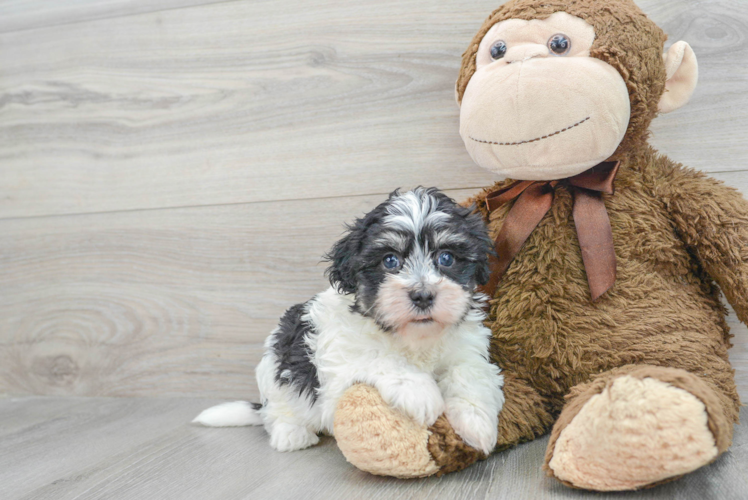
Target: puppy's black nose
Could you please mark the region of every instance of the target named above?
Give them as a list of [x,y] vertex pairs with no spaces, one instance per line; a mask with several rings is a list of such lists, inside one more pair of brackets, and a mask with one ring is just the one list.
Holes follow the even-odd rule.
[[431,292],[423,291],[410,291],[409,295],[414,305],[419,308],[424,310],[430,308],[433,304],[434,300],[434,296]]

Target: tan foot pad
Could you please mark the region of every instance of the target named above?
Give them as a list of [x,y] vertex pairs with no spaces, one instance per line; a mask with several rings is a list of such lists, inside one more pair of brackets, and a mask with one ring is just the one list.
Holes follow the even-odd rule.
[[430,453],[427,446],[430,433],[426,427],[417,425],[413,421],[397,411],[392,409],[384,402],[376,389],[366,385],[355,385],[346,391],[338,404],[335,420],[334,434],[340,449],[348,461],[361,470],[374,474],[406,478],[423,477],[435,474],[439,470]]
[[707,415],[704,403],[688,392],[652,378],[639,379],[624,376],[615,380],[612,385],[590,399],[559,436],[549,466],[556,477],[577,487],[602,491],[630,490],[639,488],[690,472],[710,462],[718,453],[714,438],[707,426]]

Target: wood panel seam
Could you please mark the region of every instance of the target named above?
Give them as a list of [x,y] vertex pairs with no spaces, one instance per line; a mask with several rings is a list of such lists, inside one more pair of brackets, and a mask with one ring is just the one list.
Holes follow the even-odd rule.
[[[150,207],[105,211],[83,212],[75,212],[55,214],[42,214],[23,216],[4,217],[0,216],[0,222],[4,221],[25,220],[50,218],[116,214],[171,210],[224,207],[289,202],[330,200],[347,198],[348,199],[362,198],[376,196],[388,196],[390,192],[375,192],[371,193],[301,198],[292,198],[225,203],[190,205],[180,205],[160,207]],[[436,186],[442,191],[462,191],[477,190],[485,188],[485,186],[455,187],[446,187]]]
[[20,33],[28,31],[39,30],[64,26],[70,26],[122,18],[133,17],[143,15],[151,15],[156,13],[190,9],[191,8],[202,8],[211,5],[216,5],[239,2],[243,0],[227,0],[211,1],[207,0],[203,3],[177,7],[170,7],[159,9],[115,15],[104,15],[101,17],[88,18],[77,21],[70,21],[48,24],[44,24],[37,26],[6,30],[0,30],[0,35]]

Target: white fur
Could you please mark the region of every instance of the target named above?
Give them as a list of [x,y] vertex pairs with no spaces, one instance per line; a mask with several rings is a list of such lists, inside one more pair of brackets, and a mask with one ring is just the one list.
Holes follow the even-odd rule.
[[[317,443],[319,431],[332,435],[335,412],[339,399],[352,384],[359,382],[374,385],[388,404],[422,424],[430,425],[444,412],[455,430],[468,444],[489,454],[497,440],[498,415],[503,405],[503,379],[498,368],[487,360],[490,331],[482,325],[483,313],[473,310],[457,326],[435,327],[433,323],[413,326],[413,330],[404,332],[383,332],[373,320],[351,311],[354,296],[341,294],[331,288],[309,302],[306,318],[313,324],[317,333],[306,338],[313,362],[317,368],[320,385],[317,400],[313,405],[292,386],[278,384],[275,379],[277,363],[271,349],[273,336],[266,342],[267,351],[257,369],[257,379],[264,405],[258,412],[271,438],[271,445],[280,451],[301,449]],[[227,412],[226,404],[207,410],[196,419],[202,423],[220,421],[220,418],[202,419],[203,414],[216,410],[212,415],[220,416],[220,411]]]
[[200,413],[192,422],[213,427],[222,427],[256,425],[262,425],[262,419],[258,413],[253,409],[250,403],[243,401],[236,401],[221,404],[207,409]]
[[[475,311],[456,326],[448,326],[440,331],[430,331],[428,336],[416,339],[407,334],[382,332],[372,320],[349,311],[353,298],[331,289],[317,297],[309,309],[310,318],[321,333],[310,344],[315,360],[321,385],[318,404],[322,407],[320,428],[331,433],[337,402],[347,388],[355,382],[367,383],[377,388],[386,402],[422,424],[431,425],[445,409],[445,399],[460,397],[468,405],[482,414],[484,426],[475,430],[465,427],[466,420],[449,419],[456,431],[469,444],[489,453],[496,441],[498,414],[503,404],[502,378],[497,367],[487,361],[490,331],[482,325],[483,314]],[[413,326],[429,329],[429,324]],[[455,417],[461,412],[453,411]]]
[[443,212],[437,210],[437,201],[424,190],[416,190],[404,193],[393,199],[391,204],[388,208],[389,216],[385,219],[385,223],[389,226],[403,230],[417,235],[421,232],[422,228],[430,225],[436,228],[446,223],[449,219],[449,215]]
[[[319,432],[332,434],[337,404],[346,390],[356,382],[374,386],[388,404],[421,424],[430,425],[443,413],[466,443],[489,454],[497,440],[498,415],[503,405],[503,379],[498,368],[488,361],[490,331],[482,325],[485,315],[477,308],[485,299],[443,275],[421,234],[424,229],[438,230],[435,239],[436,246],[462,242],[465,237],[448,230],[450,215],[438,209],[439,200],[422,188],[391,198],[383,223],[396,231],[381,234],[378,242],[403,253],[411,240],[416,242],[397,273],[388,273],[379,285],[374,303],[367,311],[354,310],[355,296],[330,288],[305,304],[301,321],[312,326],[304,339],[319,382],[315,399],[294,385],[290,371],[280,372],[274,344],[281,330],[274,331],[265,342],[265,353],[256,371],[263,406],[255,412],[247,403],[231,403],[207,409],[194,420],[212,426],[263,424],[271,437],[271,446],[280,451],[302,449],[317,443]],[[410,296],[413,291],[429,293],[434,301],[426,310],[415,306]]]
[[[440,331],[447,327],[458,323],[472,305],[471,296],[465,292],[463,288],[424,265],[425,273],[414,279],[412,272],[388,275],[380,287],[376,303],[377,318],[384,324],[395,326],[399,330],[408,330],[423,331],[424,326]],[[413,289],[415,282],[421,288],[434,294],[434,305],[426,312],[417,312],[412,305],[409,298],[409,291]],[[434,320],[433,324],[423,324],[413,323],[413,319],[420,319],[425,316]]]

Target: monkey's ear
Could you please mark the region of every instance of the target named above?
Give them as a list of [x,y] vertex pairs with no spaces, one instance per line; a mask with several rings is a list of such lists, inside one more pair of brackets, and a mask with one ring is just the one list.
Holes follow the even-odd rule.
[[679,41],[672,45],[664,55],[665,66],[667,78],[664,93],[659,102],[658,108],[661,113],[667,113],[675,110],[687,103],[694,91],[698,80],[698,66],[695,54],[687,42]]

